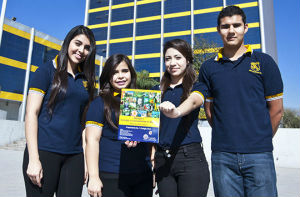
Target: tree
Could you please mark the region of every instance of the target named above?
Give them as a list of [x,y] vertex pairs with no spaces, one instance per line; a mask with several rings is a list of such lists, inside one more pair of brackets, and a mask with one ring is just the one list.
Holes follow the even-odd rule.
[[[202,64],[207,60],[211,58],[215,57],[219,49],[217,46],[217,44],[212,41],[206,39],[201,36],[199,37],[194,39],[194,68],[197,73],[198,73]],[[200,120],[206,120],[206,115],[204,109],[205,108],[200,108],[199,117]]]
[[153,78],[149,77],[149,72],[145,70],[141,70],[143,71],[137,72],[137,79],[136,84],[137,82],[137,87],[140,89],[150,89],[154,86],[159,84],[159,81],[157,81]]
[[194,39],[194,68],[197,73],[203,63],[204,62],[209,59],[215,57],[219,49],[216,43],[212,41],[206,40],[208,39],[203,38],[203,36],[201,36],[199,37]]
[[282,122],[283,129],[284,128],[300,128],[300,115],[299,111],[298,111],[291,109],[286,109],[285,108],[283,117]]

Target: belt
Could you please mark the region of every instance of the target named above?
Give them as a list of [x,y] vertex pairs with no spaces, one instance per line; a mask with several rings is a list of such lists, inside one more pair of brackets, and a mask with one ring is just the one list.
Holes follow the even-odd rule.
[[165,157],[170,158],[178,152],[182,151],[186,151],[188,149],[192,147],[197,147],[198,145],[200,149],[201,148],[203,147],[202,143],[190,143],[192,144],[188,144],[177,147],[169,148],[171,147],[160,147],[158,144],[157,149],[158,152],[163,152]]

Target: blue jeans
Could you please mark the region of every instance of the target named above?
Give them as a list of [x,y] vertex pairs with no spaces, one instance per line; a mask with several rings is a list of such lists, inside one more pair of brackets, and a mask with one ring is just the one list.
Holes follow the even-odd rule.
[[247,154],[234,153],[222,152],[218,152],[214,151],[211,158],[212,164],[212,174],[214,190],[215,196],[220,197],[237,197],[241,196],[252,197],[270,197],[277,196],[276,179],[276,174],[274,164],[273,156],[272,152],[255,153]]

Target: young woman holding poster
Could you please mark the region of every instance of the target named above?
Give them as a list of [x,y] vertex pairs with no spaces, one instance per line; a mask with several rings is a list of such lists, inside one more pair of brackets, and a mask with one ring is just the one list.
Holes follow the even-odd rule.
[[64,197],[69,196],[76,197],[80,197],[82,192],[82,187],[84,183],[84,159],[82,143],[82,135],[81,118],[85,107],[89,100],[93,100],[95,77],[95,57],[96,49],[94,36],[91,30],[83,25],[72,28],[64,40],[62,47],[58,54],[54,60],[38,68],[31,81],[29,91],[26,110],[25,125],[25,132],[27,144],[24,153],[23,168],[23,172],[26,191],[26,195],[30,197],[53,196],[55,192],[57,197]]
[[154,88],[162,90],[162,103],[160,106],[161,111],[160,124],[160,132],[159,143],[156,147],[155,158],[155,175],[158,186],[158,190],[160,197],[170,197],[183,196],[187,197],[206,196],[210,180],[208,166],[202,147],[202,140],[197,126],[200,107],[204,99],[203,94],[205,90],[200,83],[196,83],[196,74],[193,68],[193,61],[192,50],[190,46],[186,41],[179,39],[175,39],[165,43],[163,51],[166,69],[161,81],[160,87]]
[[110,197],[114,196],[119,197],[152,197],[152,174],[148,147],[146,143],[126,142],[118,140],[118,124],[120,109],[120,93],[122,88],[135,88],[136,84],[136,73],[127,56],[121,54],[111,55],[106,62],[100,78],[100,91],[99,95],[89,106],[86,117],[86,154],[89,178],[88,183],[88,193],[94,197]]

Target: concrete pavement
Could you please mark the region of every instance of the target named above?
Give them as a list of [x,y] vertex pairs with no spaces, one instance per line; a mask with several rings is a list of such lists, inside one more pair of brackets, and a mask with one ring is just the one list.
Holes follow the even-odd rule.
[[[22,172],[22,162],[24,146],[24,139],[13,144],[6,146],[0,147],[0,156],[1,160],[0,165],[0,170],[1,174],[0,179],[0,196],[11,197],[20,197],[25,196],[25,190]],[[295,197],[300,196],[300,165],[299,168],[282,168],[278,167],[276,168],[277,174],[277,184],[279,196],[286,197]],[[213,193],[212,184],[210,184],[208,195],[210,197],[214,196]],[[89,197],[84,186],[83,197]]]

